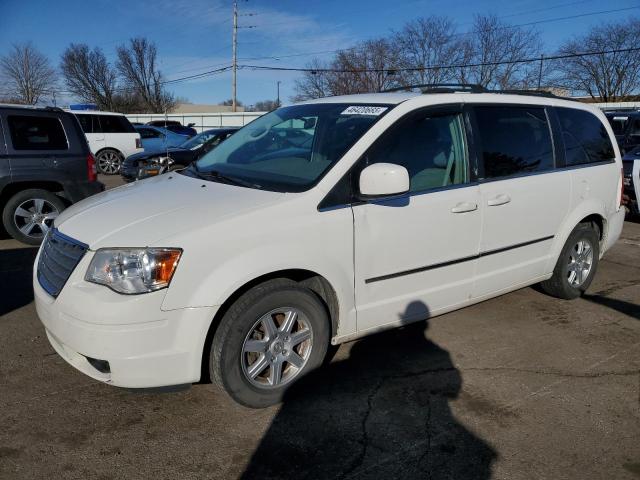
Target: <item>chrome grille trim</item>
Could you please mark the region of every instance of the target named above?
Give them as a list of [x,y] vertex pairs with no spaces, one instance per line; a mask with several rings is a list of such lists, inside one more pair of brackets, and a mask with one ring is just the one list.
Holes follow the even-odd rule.
[[61,233],[54,227],[47,235],[44,240],[41,249],[37,269],[37,278],[39,283],[45,291],[55,298],[59,295],[71,274],[78,264],[88,249],[88,245],[76,240]]

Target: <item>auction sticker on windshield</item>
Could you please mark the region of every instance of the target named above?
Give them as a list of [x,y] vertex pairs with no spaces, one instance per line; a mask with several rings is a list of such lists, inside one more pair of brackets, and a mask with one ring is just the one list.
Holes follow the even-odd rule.
[[388,107],[370,106],[350,106],[344,110],[340,115],[359,115],[378,116],[387,110]]

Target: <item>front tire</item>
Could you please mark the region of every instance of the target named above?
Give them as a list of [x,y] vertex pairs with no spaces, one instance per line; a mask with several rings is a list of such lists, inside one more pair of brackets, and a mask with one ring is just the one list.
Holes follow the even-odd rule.
[[329,342],[329,319],[325,307],[313,292],[290,280],[281,279],[266,282],[251,289],[241,296],[229,309],[224,316],[213,339],[209,359],[209,364],[213,380],[227,392],[237,402],[252,408],[262,408],[279,402],[288,388],[296,381],[322,364]]
[[97,169],[99,173],[110,175],[118,174],[124,160],[121,153],[112,149],[106,149],[101,151],[100,151],[96,158]]
[[39,245],[48,231],[53,225],[54,220],[65,208],[64,202],[56,195],[48,191],[40,189],[27,189],[16,194],[9,199],[3,210],[2,219],[5,230],[15,239],[23,243],[31,245]]
[[592,224],[580,223],[570,234],[557,261],[552,277],[540,284],[544,291],[553,296],[564,299],[574,299],[584,294],[595,276],[599,260],[599,231]]

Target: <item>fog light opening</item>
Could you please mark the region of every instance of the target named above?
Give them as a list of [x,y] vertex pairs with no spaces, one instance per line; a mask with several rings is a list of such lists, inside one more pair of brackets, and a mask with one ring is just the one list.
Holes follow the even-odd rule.
[[90,357],[85,357],[90,365],[100,372],[104,374],[109,374],[110,372],[110,366],[108,361],[104,360],[95,359]]

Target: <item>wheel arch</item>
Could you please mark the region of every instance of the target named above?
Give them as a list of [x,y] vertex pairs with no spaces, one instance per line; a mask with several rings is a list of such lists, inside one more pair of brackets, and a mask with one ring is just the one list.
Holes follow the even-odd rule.
[[5,186],[0,193],[0,210],[5,206],[8,200],[16,194],[22,191],[32,189],[41,189],[55,194],[66,201],[63,195],[64,191],[64,187],[61,183],[54,181],[36,181],[24,180],[11,183]]
[[217,311],[209,326],[203,345],[201,360],[201,383],[209,383],[210,377],[208,355],[213,339],[222,319],[228,310],[238,298],[253,287],[274,279],[283,279],[290,280],[313,291],[325,307],[331,323],[331,339],[337,334],[339,322],[339,302],[335,289],[325,277],[313,271],[305,269],[288,269],[274,271],[257,277],[247,282],[238,288],[225,300]]
[[125,154],[117,148],[116,147],[108,146],[109,147],[104,147],[98,150],[95,154],[95,156],[96,160],[98,156],[102,153],[106,151],[113,151],[117,153],[121,156],[123,160],[126,158]]

